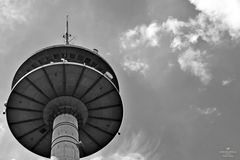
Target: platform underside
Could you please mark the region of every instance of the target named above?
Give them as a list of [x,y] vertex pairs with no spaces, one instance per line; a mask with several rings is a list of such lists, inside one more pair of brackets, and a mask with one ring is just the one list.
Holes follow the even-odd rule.
[[24,76],[17,82],[12,91],[7,103],[7,118],[10,129],[17,140],[24,146],[36,154],[46,157],[50,157],[52,127],[44,122],[43,117],[43,110],[49,102],[57,97],[66,96],[77,98],[86,105],[88,112],[88,119],[84,126],[79,126],[79,138],[83,144],[80,146],[81,157],[84,157],[96,152],[109,143],[114,137],[118,131],[122,121],[123,112],[122,103],[118,90],[112,82],[107,77],[95,69],[81,64],[70,62],[59,62],[45,65],[37,68]]

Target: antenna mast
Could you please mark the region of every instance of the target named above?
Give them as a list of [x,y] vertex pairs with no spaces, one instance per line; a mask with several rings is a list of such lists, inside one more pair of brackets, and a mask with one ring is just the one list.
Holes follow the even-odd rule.
[[63,36],[63,37],[65,40],[66,45],[69,45],[69,37],[71,37],[71,34],[68,33],[68,14],[66,17],[66,32]]

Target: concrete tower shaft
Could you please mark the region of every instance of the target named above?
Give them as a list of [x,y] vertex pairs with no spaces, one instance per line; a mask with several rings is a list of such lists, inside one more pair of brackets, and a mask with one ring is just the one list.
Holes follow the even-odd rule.
[[79,155],[79,151],[78,147],[79,141],[78,128],[78,124],[77,119],[73,116],[69,114],[61,114],[54,119],[53,126],[52,140],[51,149],[51,156],[59,158],[57,159],[60,160],[79,160],[80,156]]

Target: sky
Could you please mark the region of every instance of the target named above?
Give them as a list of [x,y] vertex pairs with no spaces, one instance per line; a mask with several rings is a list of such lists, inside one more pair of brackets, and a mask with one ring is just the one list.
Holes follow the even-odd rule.
[[[240,0],[216,0],[107,0],[40,0],[0,0],[0,71],[1,75],[0,82],[0,96],[1,112],[5,110],[4,105],[11,91],[10,87],[14,74],[18,68],[27,58],[40,49],[54,44],[64,44],[62,37],[65,31],[65,17],[69,14],[69,29],[74,38],[70,43],[86,47],[90,49],[97,48],[100,55],[108,61],[114,69],[120,83],[120,92],[124,106],[124,115],[122,125],[120,129],[121,135],[117,135],[109,145],[95,154],[82,159],[87,160],[215,160],[224,159],[221,151],[232,150],[236,159],[240,159],[240,127],[239,123],[240,106],[240,62]],[[0,160],[47,160],[25,149],[13,136],[8,128],[6,117],[2,114],[0,118]]]

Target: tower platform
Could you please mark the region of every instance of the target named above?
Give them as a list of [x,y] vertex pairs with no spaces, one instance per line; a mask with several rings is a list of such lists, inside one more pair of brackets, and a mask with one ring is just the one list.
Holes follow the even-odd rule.
[[[51,157],[51,151],[61,137],[65,136],[66,143],[75,143],[79,150],[80,157],[85,157],[98,151],[108,144],[112,140],[119,130],[123,116],[123,106],[119,91],[119,87],[116,75],[110,65],[96,52],[82,47],[70,45],[58,45],[42,49],[34,54],[23,63],[17,71],[12,82],[12,90],[6,105],[6,110],[7,120],[11,131],[17,140],[25,147],[36,154],[46,157]],[[62,123],[62,115],[66,115],[69,121]],[[55,129],[60,125],[63,130]],[[68,133],[71,128],[74,130]],[[78,132],[75,135],[75,130]]]

